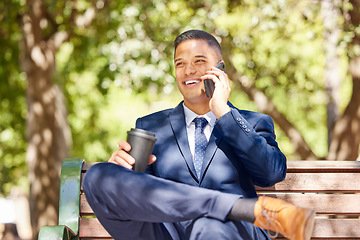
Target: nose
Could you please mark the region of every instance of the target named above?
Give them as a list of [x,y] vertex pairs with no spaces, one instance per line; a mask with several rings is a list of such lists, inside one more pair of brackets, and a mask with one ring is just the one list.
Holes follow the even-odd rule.
[[191,75],[195,73],[196,71],[196,70],[192,64],[187,64],[185,70],[185,74],[187,75]]

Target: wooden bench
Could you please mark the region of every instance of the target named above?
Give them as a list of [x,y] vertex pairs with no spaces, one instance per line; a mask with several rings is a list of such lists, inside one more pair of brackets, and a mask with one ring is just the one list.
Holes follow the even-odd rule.
[[[346,161],[288,161],[288,173],[286,179],[282,182],[270,188],[257,188],[259,194],[280,198],[303,207],[316,209],[317,214],[312,239],[360,239],[360,162]],[[41,228],[39,239],[112,239],[94,215],[86,200],[81,188],[81,181],[82,177],[89,167],[95,163],[87,163],[82,159],[68,159],[64,161],[61,173],[59,224],[58,226],[48,226]]]

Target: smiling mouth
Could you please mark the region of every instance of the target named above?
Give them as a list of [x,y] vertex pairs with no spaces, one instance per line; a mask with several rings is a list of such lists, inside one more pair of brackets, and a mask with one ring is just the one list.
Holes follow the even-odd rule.
[[183,82],[184,85],[189,85],[196,84],[201,82],[201,80],[191,80]]

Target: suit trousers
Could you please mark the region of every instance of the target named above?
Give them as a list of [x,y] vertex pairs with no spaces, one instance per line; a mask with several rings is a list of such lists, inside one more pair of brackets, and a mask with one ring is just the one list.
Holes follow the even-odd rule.
[[139,173],[115,164],[105,162],[91,166],[84,177],[83,186],[86,197],[95,214],[101,223],[114,239],[139,240],[204,239],[209,240],[222,239],[269,239],[264,231],[247,222],[236,222],[228,220],[227,216],[233,205],[241,196],[189,185],[160,178],[144,173]]

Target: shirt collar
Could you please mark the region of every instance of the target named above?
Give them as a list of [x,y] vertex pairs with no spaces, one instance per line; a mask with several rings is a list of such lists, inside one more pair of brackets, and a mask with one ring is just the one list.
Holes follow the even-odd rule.
[[187,127],[189,127],[193,120],[198,117],[204,117],[209,123],[211,128],[212,127],[215,125],[216,120],[217,120],[215,115],[210,111],[207,113],[203,115],[198,115],[188,108],[188,106],[187,108],[183,102],[183,105],[185,117]]

